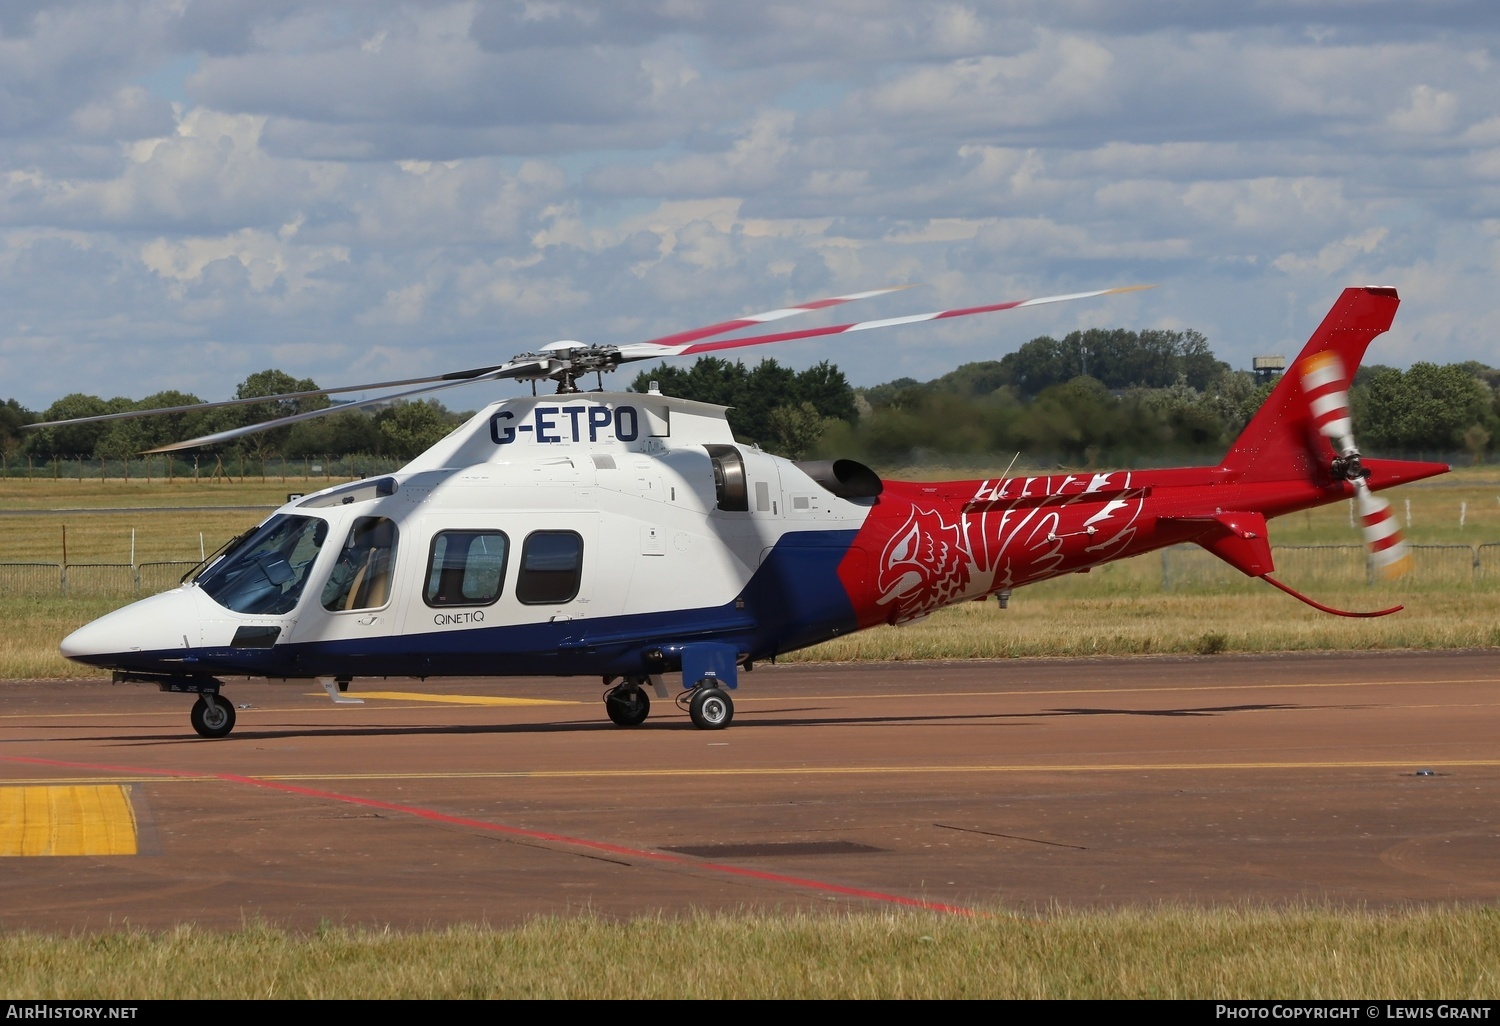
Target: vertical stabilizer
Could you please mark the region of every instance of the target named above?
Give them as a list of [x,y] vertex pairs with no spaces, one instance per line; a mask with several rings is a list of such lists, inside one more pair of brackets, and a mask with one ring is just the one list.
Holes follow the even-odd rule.
[[1317,330],[1232,446],[1221,465],[1231,480],[1244,481],[1284,480],[1290,476],[1315,476],[1314,466],[1326,466],[1338,454],[1321,432],[1302,383],[1304,362],[1323,353],[1335,355],[1351,380],[1372,340],[1389,329],[1400,301],[1394,287],[1357,287],[1345,289]]

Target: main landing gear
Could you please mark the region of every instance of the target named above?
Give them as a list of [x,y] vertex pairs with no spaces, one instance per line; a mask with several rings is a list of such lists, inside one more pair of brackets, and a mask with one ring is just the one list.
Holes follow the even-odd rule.
[[195,731],[204,738],[217,739],[227,736],[234,727],[236,716],[233,704],[219,695],[205,693],[200,694],[190,711],[190,721]]
[[732,720],[734,712],[732,700],[726,691],[717,686],[717,679],[711,677],[701,680],[691,691],[684,694],[691,696],[688,703],[688,711],[695,726],[701,729],[715,730],[727,727]]
[[634,678],[626,678],[623,682],[608,689],[605,694],[604,699],[607,713],[612,722],[620,726],[631,727],[638,726],[644,722],[649,715],[650,707],[649,697],[641,686],[642,681]]
[[[677,697],[677,704],[688,712],[694,725],[701,729],[717,730],[729,726],[734,714],[733,704],[727,691],[722,688],[717,677],[707,675]],[[641,725],[648,717],[650,710],[650,699],[644,687],[648,682],[656,689],[659,697],[667,697],[659,677],[653,676],[648,678],[628,677],[608,688],[604,695],[606,711],[611,721],[619,726],[632,727]],[[612,678],[606,678],[606,685],[612,684]]]

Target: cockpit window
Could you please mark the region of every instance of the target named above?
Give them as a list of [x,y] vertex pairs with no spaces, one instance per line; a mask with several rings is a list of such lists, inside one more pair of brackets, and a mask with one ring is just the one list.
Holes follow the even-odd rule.
[[356,519],[340,551],[338,561],[323,590],[322,605],[332,611],[372,609],[386,605],[389,600],[397,537],[397,530],[393,521],[383,517],[361,517]]
[[296,605],[305,585],[307,574],[327,535],[328,523],[320,518],[278,514],[267,521],[244,542],[234,548],[228,557],[202,574],[196,582],[210,598],[231,611],[248,614],[274,615],[290,612]]

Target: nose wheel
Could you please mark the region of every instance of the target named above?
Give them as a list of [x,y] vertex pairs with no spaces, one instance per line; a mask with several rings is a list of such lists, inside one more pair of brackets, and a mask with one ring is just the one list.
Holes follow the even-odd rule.
[[216,739],[226,737],[232,730],[235,723],[235,712],[233,704],[220,696],[205,693],[199,695],[190,712],[190,721],[195,731],[204,738]]
[[628,680],[609,689],[605,694],[605,703],[608,716],[616,725],[627,727],[639,726],[647,719],[650,709],[649,697],[637,681]]

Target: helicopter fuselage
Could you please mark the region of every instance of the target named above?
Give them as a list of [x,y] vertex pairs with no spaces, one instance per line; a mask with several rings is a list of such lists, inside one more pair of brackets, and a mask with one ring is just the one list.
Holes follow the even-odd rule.
[[1410,561],[1385,502],[1371,493],[1447,471],[1446,464],[1361,458],[1348,431],[1347,377],[1372,339],[1388,328],[1399,301],[1388,286],[1346,289],[1296,361],[1217,466],[1148,471],[1077,472],[929,483],[886,481],[854,461],[797,463],[736,442],[722,407],[646,393],[576,393],[505,400],[486,408],[396,474],[333,487],[293,501],[229,547],[182,587],[131,604],[73,632],[61,643],[64,656],[169,690],[199,693],[192,723],[204,736],[223,737],[234,725],[234,707],[216,698],[223,675],[321,680],[331,697],[354,677],[488,675],[599,675],[612,684],[605,706],[616,724],[638,726],[650,711],[643,684],[665,697],[662,675],[680,671],[695,724],[714,729],[729,724],[738,668],[867,627],[914,622],[937,609],[1184,542],[1194,542],[1251,577],[1259,577],[1323,611],[1353,615],[1321,605],[1275,579],[1266,521],[1290,512],[1350,498],[1360,510],[1373,567],[1402,570]]
[[1210,468],[1050,475],[933,483],[883,482],[857,463],[799,464],[735,442],[721,408],[656,395],[592,394],[498,402],[399,473],[315,492],[288,504],[186,585],[120,609],[72,634],[62,646],[69,658],[129,673],[283,678],[484,675],[640,675],[681,669],[683,649],[707,644],[732,653],[732,664],[763,660],[869,626],[913,621],[939,608],[1196,538],[1215,527],[1224,510],[1252,510],[1263,519],[1345,495],[1344,481],[1234,481]]

